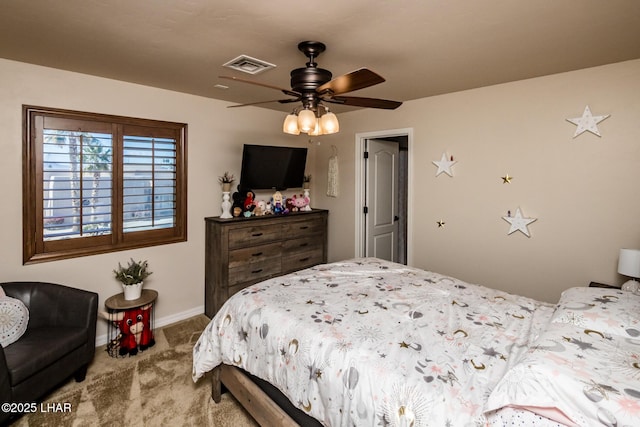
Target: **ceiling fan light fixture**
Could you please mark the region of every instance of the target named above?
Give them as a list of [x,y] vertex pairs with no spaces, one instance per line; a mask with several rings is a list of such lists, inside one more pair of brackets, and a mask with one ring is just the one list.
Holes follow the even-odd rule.
[[[366,68],[361,68],[334,78],[329,70],[317,67],[316,58],[327,48],[323,43],[314,41],[303,41],[298,44],[298,48],[309,60],[304,67],[296,68],[290,71],[290,89],[283,88],[269,84],[244,79],[234,76],[218,76],[221,78],[277,90],[290,98],[255,102],[229,106],[228,108],[255,105],[274,102],[284,103],[301,102],[302,105],[294,109],[292,113],[286,117],[283,126],[283,132],[295,135],[302,133],[314,136],[318,135],[333,134],[339,132],[339,123],[336,115],[323,105],[323,101],[355,107],[359,107],[383,109],[397,109],[403,102],[383,99],[348,96],[342,94],[366,88],[385,82],[383,77]],[[231,61],[225,65],[244,72],[255,73],[262,66],[274,65],[244,55]]]
[[298,126],[298,118],[294,113],[287,115],[284,121],[283,126],[283,132],[289,134],[295,135],[299,135],[300,134],[300,130]]
[[317,121],[314,111],[307,109],[303,109],[305,110],[300,111],[298,115],[298,126],[300,131],[306,133],[312,130],[317,123]]
[[334,113],[327,111],[327,113],[323,115],[320,119],[320,125],[322,130],[322,134],[333,134],[339,132],[339,123],[337,117]]

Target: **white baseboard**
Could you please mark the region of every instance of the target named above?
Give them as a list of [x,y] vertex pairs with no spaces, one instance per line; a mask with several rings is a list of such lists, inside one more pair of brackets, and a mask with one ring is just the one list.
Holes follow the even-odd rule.
[[[160,328],[204,313],[204,306],[199,306],[185,311],[160,318],[156,318],[154,328]],[[107,334],[103,334],[96,337],[96,347],[106,344],[108,338]]]

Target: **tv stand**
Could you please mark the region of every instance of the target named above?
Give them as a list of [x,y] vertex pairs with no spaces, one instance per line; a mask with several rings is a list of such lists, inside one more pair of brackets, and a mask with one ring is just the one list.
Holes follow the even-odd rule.
[[217,217],[205,218],[206,235],[205,266],[205,314],[211,319],[227,299],[232,295],[248,286],[267,279],[327,262],[327,228],[328,210],[314,209],[309,211],[291,213],[284,215],[270,215],[224,219]]

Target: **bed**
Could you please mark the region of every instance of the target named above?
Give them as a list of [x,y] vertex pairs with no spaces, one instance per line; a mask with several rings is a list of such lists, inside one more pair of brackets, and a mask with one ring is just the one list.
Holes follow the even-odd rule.
[[219,399],[221,381],[262,425],[292,425],[313,423],[328,426],[477,426],[640,425],[640,296],[614,289],[577,287],[566,290],[555,305],[468,283],[450,277],[373,258],[358,258],[314,267],[256,284],[231,297],[208,325],[193,349],[193,381],[212,371],[212,397]]

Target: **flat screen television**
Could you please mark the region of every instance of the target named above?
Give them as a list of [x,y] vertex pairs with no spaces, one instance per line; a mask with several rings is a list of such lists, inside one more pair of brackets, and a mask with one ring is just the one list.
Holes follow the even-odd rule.
[[307,155],[307,148],[258,145],[244,144],[243,151],[241,173],[239,185],[240,191],[257,190],[282,190],[302,187]]

